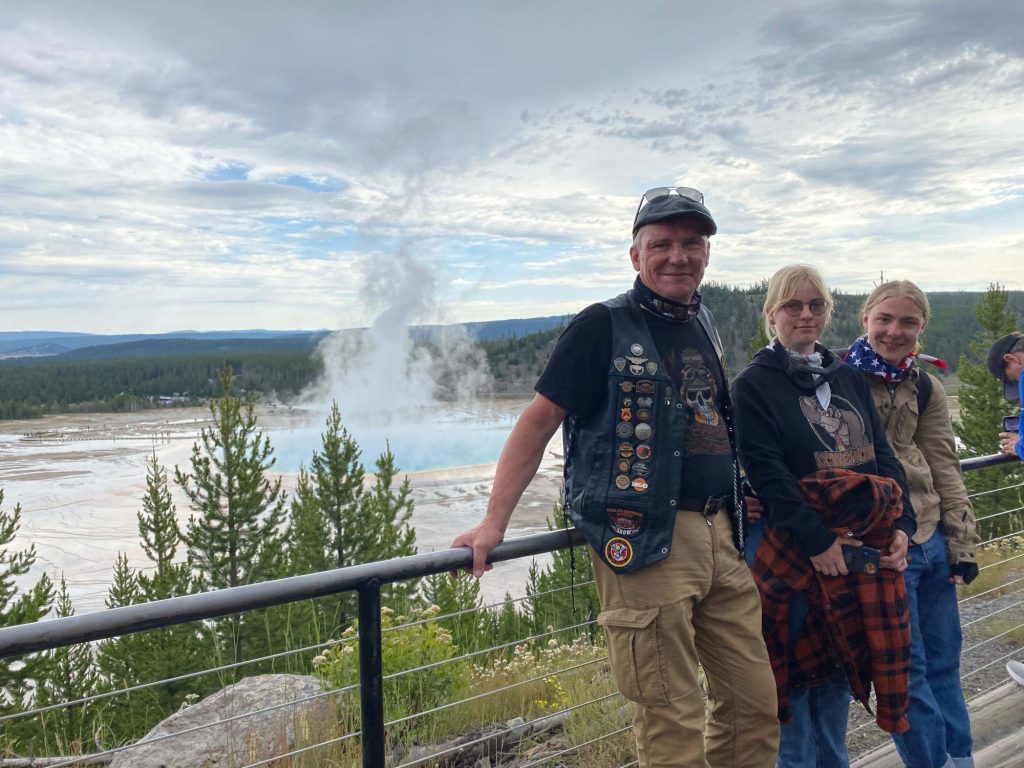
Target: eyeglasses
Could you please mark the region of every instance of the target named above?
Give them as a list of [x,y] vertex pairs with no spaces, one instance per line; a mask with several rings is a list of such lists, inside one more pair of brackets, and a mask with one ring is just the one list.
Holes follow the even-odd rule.
[[634,222],[645,205],[663,197],[674,195],[704,205],[704,196],[700,191],[694,188],[684,187],[657,187],[648,190],[642,195],[634,218]]
[[818,316],[822,315],[826,312],[828,305],[824,299],[817,298],[807,302],[796,299],[790,300],[782,304],[780,308],[786,312],[786,314],[792,317],[798,317],[803,311],[804,306],[808,307],[813,315]]

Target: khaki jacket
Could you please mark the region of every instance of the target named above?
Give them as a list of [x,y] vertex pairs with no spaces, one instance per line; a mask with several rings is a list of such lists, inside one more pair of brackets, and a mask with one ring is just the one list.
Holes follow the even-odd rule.
[[903,464],[918,525],[913,543],[919,544],[928,540],[939,525],[947,541],[949,562],[953,565],[964,562],[976,562],[976,549],[980,541],[976,526],[974,511],[966,491],[955,446],[946,393],[940,381],[932,375],[932,392],[923,416],[918,414],[917,383],[920,375],[927,375],[915,363],[907,379],[890,389],[886,382],[877,376],[867,376],[871,392],[893,451]]

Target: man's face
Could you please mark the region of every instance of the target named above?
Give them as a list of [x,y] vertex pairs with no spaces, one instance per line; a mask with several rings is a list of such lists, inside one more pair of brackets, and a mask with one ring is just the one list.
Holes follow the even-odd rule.
[[1014,383],[1018,382],[1024,369],[1024,352],[1009,353],[1004,356],[1004,373],[1006,380]]
[[685,219],[670,220],[646,225],[639,232],[639,248],[635,245],[630,248],[631,261],[642,281],[647,287],[664,298],[681,303],[688,303],[701,283],[709,258],[709,242],[695,222]]

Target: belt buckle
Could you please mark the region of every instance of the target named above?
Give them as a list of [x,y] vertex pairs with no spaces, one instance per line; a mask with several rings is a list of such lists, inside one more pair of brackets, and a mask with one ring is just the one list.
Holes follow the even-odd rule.
[[709,518],[716,514],[720,506],[721,502],[720,497],[707,497],[702,512],[703,516]]

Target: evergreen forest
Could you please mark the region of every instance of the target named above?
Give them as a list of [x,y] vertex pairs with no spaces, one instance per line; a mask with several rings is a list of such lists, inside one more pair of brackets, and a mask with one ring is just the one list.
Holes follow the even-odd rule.
[[[225,364],[232,368],[237,391],[259,396],[265,401],[289,401],[320,378],[324,366],[315,346],[321,335],[292,338],[235,340],[229,344],[186,340],[174,342],[138,342],[85,348],[50,358],[16,358],[0,360],[0,419],[34,418],[50,413],[124,411],[178,404],[195,404],[219,395],[218,372]],[[493,394],[529,394],[566,319],[549,318],[550,329],[473,342],[485,355],[492,378]],[[766,284],[762,282],[746,289],[711,283],[703,286],[703,301],[713,312],[734,374],[749,360],[753,342],[760,338],[759,320]],[[926,351],[947,361],[952,372],[957,372],[960,358],[980,329],[975,311],[984,294],[979,292],[931,293],[932,313],[924,339]],[[835,292],[836,310],[823,341],[833,348],[843,348],[862,333],[859,308],[865,296]],[[1024,292],[1006,292],[1008,315],[1019,328],[1024,318]],[[429,335],[414,334],[418,344],[431,345]]]

